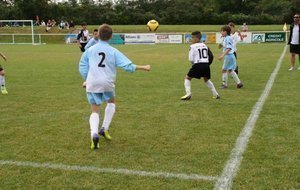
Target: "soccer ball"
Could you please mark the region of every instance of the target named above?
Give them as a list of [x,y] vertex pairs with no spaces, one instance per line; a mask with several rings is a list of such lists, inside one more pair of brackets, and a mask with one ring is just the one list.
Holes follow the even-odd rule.
[[157,30],[159,26],[159,23],[155,20],[151,20],[147,23],[147,27],[149,31],[153,32]]

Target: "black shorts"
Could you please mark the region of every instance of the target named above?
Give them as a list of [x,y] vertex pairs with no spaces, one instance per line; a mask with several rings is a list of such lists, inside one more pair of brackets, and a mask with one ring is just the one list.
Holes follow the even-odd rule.
[[85,46],[88,44],[86,43],[81,43],[80,42],[81,46],[80,48],[81,52],[85,52]]
[[0,64],[0,71],[4,70],[3,69],[3,68]]
[[206,77],[204,78],[210,79],[211,75],[210,71],[210,67],[208,63],[196,63],[198,64],[193,64],[192,68],[189,71],[187,75],[188,77],[200,79],[202,77]]
[[290,53],[300,54],[300,45],[296,45],[290,44]]

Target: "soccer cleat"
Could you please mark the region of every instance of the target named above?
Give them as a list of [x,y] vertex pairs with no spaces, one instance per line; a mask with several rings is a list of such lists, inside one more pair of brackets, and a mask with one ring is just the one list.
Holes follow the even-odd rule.
[[104,130],[104,128],[101,128],[99,132],[99,134],[103,136],[104,138],[108,140],[112,140],[112,137],[109,135],[108,130]]
[[296,70],[295,69],[295,67],[291,67],[287,70],[290,71]]
[[224,84],[223,84],[218,88],[223,89],[229,88],[228,87],[228,86]]
[[221,99],[221,98],[218,94],[217,96],[213,96],[214,99]]
[[1,89],[1,93],[5,95],[9,93],[8,92],[5,87],[6,86],[2,86]]
[[242,83],[238,83],[240,84],[237,84],[237,88],[242,88],[244,85]]
[[186,101],[191,99],[193,97],[190,95],[185,95],[181,97],[181,100],[186,100]]
[[99,136],[97,134],[93,134],[95,135],[91,138],[91,148],[92,150],[100,148],[99,141]]

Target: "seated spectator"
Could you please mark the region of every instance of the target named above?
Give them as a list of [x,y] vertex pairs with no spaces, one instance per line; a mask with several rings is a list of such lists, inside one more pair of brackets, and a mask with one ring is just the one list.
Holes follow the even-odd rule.
[[74,22],[73,21],[72,19],[69,24],[69,28],[74,28],[75,26]]
[[62,29],[64,29],[66,25],[64,21],[62,19],[59,25],[59,28]]
[[46,32],[47,32],[52,28],[52,24],[51,20],[48,20],[46,27]]
[[46,26],[46,22],[45,24],[44,20],[41,20],[41,25],[39,26]]

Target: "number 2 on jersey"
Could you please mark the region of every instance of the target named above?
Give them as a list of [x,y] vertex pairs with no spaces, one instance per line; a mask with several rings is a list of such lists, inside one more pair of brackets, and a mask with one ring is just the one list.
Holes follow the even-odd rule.
[[103,52],[98,53],[98,55],[101,56],[101,59],[98,65],[98,67],[105,67],[105,63],[104,65],[103,62],[105,58],[105,53]]

